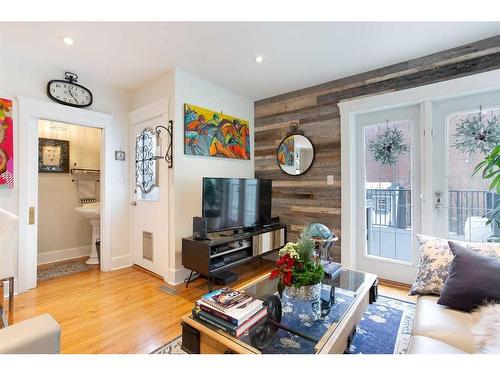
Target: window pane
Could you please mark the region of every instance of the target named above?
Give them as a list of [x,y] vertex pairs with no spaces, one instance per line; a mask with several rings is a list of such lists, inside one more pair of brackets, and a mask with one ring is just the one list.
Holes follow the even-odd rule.
[[[366,231],[367,237],[366,254],[396,260],[411,262],[412,254],[411,248],[412,244],[412,200],[411,187],[412,179],[411,162],[412,146],[410,128],[412,122],[408,120],[383,124],[375,124],[364,128],[365,162]],[[401,136],[402,141],[407,147],[407,151],[397,156],[397,162],[387,164],[375,159],[373,152],[367,147],[373,142],[381,143],[382,136],[387,129],[397,130]],[[385,146],[390,146],[390,142]]]
[[[487,218],[484,216],[493,209],[496,201],[500,200],[500,195],[488,191],[489,181],[483,179],[480,173],[473,175],[474,167],[485,158],[485,154],[478,150],[472,152],[460,149],[455,146],[457,139],[457,126],[468,117],[478,116],[478,111],[456,114],[448,116],[448,177],[448,237],[452,239],[458,239],[466,241],[482,242],[495,233],[500,234],[498,228],[492,224],[486,225]],[[500,117],[500,109],[482,111],[484,123],[494,116]]]

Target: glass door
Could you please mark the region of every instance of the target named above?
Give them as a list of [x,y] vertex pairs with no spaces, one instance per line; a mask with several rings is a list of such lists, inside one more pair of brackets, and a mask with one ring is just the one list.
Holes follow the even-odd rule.
[[420,136],[419,105],[361,115],[357,116],[358,130],[358,147],[361,151],[358,160],[358,190],[357,195],[360,211],[357,217],[363,217],[365,222],[359,223],[357,265],[362,270],[378,274],[381,278],[410,283],[416,273],[417,255],[415,251],[415,233],[419,233],[420,207],[419,197],[420,193]]
[[439,102],[433,105],[433,152],[436,156],[434,165],[432,189],[434,212],[434,235],[445,238],[471,242],[483,242],[489,240],[493,235],[500,236],[500,229],[493,223],[487,225],[487,216],[500,199],[500,195],[490,191],[488,187],[491,181],[483,179],[481,173],[473,174],[476,166],[498,142],[500,138],[500,92],[491,93],[471,96]]

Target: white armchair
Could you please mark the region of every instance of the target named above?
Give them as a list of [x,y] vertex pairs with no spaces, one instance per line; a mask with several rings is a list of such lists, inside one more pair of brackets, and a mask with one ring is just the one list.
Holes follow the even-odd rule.
[[3,285],[7,282],[9,285],[9,300],[8,325],[12,325],[13,321],[14,291],[14,256],[17,246],[17,237],[18,217],[15,215],[5,210],[0,208],[0,294],[0,326],[6,326],[8,322],[4,320],[5,310],[3,305],[4,295]]

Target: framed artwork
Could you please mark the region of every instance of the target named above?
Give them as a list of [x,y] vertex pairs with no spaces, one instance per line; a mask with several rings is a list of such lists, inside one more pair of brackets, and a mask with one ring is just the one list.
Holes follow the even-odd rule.
[[13,130],[12,107],[12,100],[0,98],[0,188],[14,188],[14,164],[13,141]]
[[69,141],[56,139],[39,138],[39,173],[69,173]]
[[184,154],[190,155],[250,160],[250,139],[249,122],[245,120],[207,109],[189,104],[184,104],[184,117],[185,137]]

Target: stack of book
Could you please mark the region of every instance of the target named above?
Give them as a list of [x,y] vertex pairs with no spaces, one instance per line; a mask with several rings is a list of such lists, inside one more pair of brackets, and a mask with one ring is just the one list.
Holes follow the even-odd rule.
[[267,310],[262,301],[230,288],[224,288],[205,295],[197,301],[192,311],[193,318],[199,321],[213,326],[233,336],[238,337],[255,325],[267,317]]

